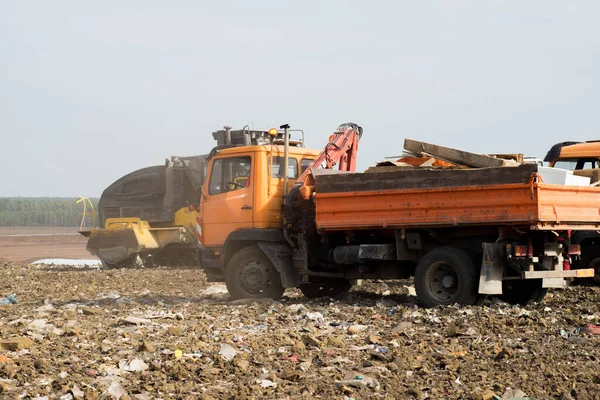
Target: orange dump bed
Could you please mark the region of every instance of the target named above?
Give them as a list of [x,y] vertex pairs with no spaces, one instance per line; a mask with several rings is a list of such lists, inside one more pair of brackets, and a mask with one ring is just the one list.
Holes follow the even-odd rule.
[[425,170],[417,169],[363,173],[334,173],[312,170],[315,186],[316,226],[321,231],[392,228],[445,227],[466,225],[507,225],[527,227],[531,229],[600,229],[600,188],[585,186],[544,185],[537,173],[537,165],[527,164],[517,167],[506,167],[458,170],[454,169]]

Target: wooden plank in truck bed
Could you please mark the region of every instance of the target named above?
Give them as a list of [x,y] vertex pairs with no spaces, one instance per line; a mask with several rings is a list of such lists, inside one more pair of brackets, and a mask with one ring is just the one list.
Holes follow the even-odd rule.
[[512,166],[518,165],[517,161],[508,160],[504,160],[480,154],[468,152],[460,150],[419,141],[409,139],[405,139],[404,145],[404,149],[412,153],[419,154],[427,154],[451,162],[478,168],[487,167]]

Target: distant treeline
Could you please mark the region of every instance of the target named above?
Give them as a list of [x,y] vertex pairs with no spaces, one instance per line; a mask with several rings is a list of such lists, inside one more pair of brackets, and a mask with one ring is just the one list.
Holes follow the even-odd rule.
[[[83,204],[76,204],[76,198],[36,198],[14,197],[12,198],[0,198],[0,227],[72,227],[79,226],[82,220]],[[91,199],[91,201],[96,209],[99,199]],[[90,221],[92,217],[87,217],[85,221]]]

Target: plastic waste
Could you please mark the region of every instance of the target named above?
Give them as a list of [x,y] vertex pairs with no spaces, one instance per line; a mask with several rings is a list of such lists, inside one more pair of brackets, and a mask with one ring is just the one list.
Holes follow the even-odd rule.
[[183,352],[181,350],[177,349],[173,354],[174,354],[174,358],[177,360],[180,360],[183,356]]
[[595,335],[600,334],[600,325],[590,324],[586,324],[582,329],[583,332],[589,335]]
[[147,364],[142,360],[137,358],[130,361],[125,360],[121,360],[119,363],[119,369],[130,372],[139,372],[144,371],[149,368],[148,364]]
[[257,383],[259,383],[262,388],[266,388],[273,387],[273,388],[277,387],[277,383],[267,379],[259,379],[258,378]]
[[18,302],[16,298],[16,294],[12,294],[4,298],[0,299],[0,305],[11,304],[18,304]]
[[377,390],[380,386],[379,382],[376,379],[359,374],[353,374],[353,376],[346,376],[346,378],[352,378],[350,379],[346,379],[334,382],[339,387],[344,386],[360,388],[369,388]]
[[231,361],[236,356],[237,352],[231,345],[224,343],[223,343],[220,348],[219,355],[224,359],[228,361]]
[[305,318],[306,318],[309,320],[311,320],[319,322],[323,322],[324,320],[324,316],[319,312],[309,312],[305,314]]

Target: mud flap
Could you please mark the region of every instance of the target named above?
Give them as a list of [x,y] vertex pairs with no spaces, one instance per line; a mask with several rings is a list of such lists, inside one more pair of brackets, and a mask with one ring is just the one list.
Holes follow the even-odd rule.
[[300,286],[301,278],[294,268],[292,254],[291,250],[287,246],[283,244],[262,242],[257,244],[259,247],[272,263],[280,275],[283,287],[286,288],[291,288]]
[[502,294],[502,279],[504,271],[504,246],[500,243],[483,243],[483,256],[482,265],[480,273],[479,292],[481,294],[488,294],[493,295],[498,294]]
[[[545,269],[549,271],[562,271],[563,267],[562,244],[556,243],[546,243],[544,246],[544,257],[542,263]],[[562,288],[566,287],[566,280],[562,277],[544,277],[542,280],[542,288]]]

